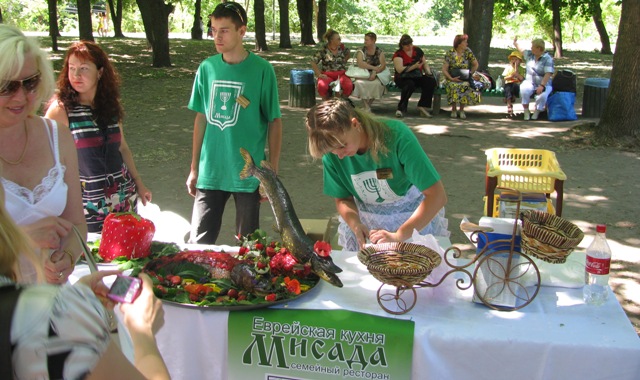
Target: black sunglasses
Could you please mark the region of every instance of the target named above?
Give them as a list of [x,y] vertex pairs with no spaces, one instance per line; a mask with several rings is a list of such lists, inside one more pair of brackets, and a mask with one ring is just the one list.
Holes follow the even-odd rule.
[[29,94],[35,92],[40,81],[40,72],[39,72],[29,77],[21,80],[3,81],[0,86],[0,97],[7,97],[11,96],[17,92],[21,87],[25,89]]
[[239,10],[235,3],[226,3],[222,6],[227,9],[230,9],[236,12],[236,13],[240,19],[242,24],[246,23],[241,13],[240,8]]

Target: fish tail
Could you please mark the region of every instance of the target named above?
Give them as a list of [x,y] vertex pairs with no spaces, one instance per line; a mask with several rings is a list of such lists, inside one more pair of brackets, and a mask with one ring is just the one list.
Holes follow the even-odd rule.
[[256,168],[253,159],[250,154],[246,149],[242,148],[240,148],[240,153],[245,161],[245,165],[239,175],[241,179],[245,179],[250,177],[254,175],[255,169]]

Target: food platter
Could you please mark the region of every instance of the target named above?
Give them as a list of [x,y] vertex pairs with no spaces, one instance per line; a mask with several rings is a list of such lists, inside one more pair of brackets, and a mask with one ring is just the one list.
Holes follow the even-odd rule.
[[99,236],[89,243],[98,268],[107,270],[118,269],[129,272],[134,276],[144,272],[153,280],[154,292],[163,303],[192,309],[213,310],[249,310],[263,308],[286,303],[299,298],[316,288],[320,280],[311,270],[309,264],[302,265],[293,260],[293,255],[276,241],[272,240],[259,230],[239,239],[239,246],[219,246],[152,242],[151,255],[143,258],[129,259],[120,256],[108,264],[98,255]]
[[221,305],[201,306],[200,305],[183,303],[162,299],[164,304],[186,308],[209,311],[245,311],[265,308],[277,305],[286,304],[305,296],[310,293],[314,293],[319,284],[319,280],[312,288],[305,292],[291,298],[279,300],[272,302],[266,302],[254,304]]

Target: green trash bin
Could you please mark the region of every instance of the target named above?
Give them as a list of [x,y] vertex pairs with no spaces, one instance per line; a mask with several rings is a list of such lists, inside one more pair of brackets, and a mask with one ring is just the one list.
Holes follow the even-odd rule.
[[605,105],[609,87],[610,79],[606,78],[589,78],[585,79],[582,108],[582,116],[592,118],[600,118]]
[[315,95],[315,83],[313,70],[306,70],[292,69],[290,75],[289,100],[289,107],[308,108],[314,106],[316,102]]

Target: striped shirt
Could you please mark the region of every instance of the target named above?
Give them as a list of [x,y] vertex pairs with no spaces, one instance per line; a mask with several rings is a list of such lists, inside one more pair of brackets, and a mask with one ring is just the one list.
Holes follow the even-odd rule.
[[135,211],[135,203],[137,196],[135,184],[124,162],[119,149],[122,136],[119,126],[116,121],[108,125],[98,125],[89,106],[79,105],[68,111],[68,115],[70,127],[78,153],[80,178],[85,216],[89,232],[100,232],[105,218],[111,212],[122,212],[131,210]]

